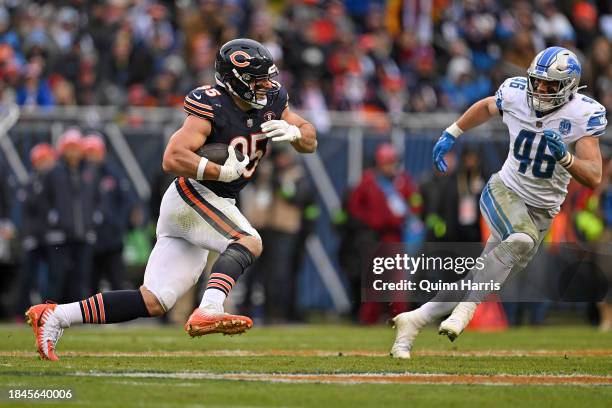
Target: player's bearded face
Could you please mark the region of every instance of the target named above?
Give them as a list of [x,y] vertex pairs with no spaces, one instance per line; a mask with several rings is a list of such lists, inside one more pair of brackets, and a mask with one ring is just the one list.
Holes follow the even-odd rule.
[[250,85],[251,89],[256,92],[257,99],[262,99],[266,97],[268,91],[274,87],[272,83],[267,77],[263,79],[257,79],[251,82]]
[[560,81],[548,81],[535,78],[533,84],[534,93],[538,95],[538,99],[544,102],[552,102],[556,95],[559,91],[560,87]]

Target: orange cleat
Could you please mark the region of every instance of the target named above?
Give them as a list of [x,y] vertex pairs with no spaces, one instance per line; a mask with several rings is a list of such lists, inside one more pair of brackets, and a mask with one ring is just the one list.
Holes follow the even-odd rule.
[[196,308],[189,318],[185,325],[185,331],[192,337],[216,333],[221,333],[228,335],[240,334],[251,328],[253,324],[252,320],[246,316],[234,315],[224,312],[211,306],[201,308]]
[[59,359],[55,353],[55,348],[59,339],[63,333],[63,331],[57,318],[53,313],[58,304],[39,304],[29,308],[25,314],[26,322],[32,327],[36,340],[37,350],[42,360],[58,361]]

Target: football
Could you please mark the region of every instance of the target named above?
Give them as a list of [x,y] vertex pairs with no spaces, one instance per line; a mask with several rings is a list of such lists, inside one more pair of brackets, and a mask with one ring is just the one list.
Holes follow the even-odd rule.
[[[206,158],[212,162],[220,165],[224,164],[228,157],[228,145],[220,143],[209,143],[211,144],[206,144],[199,148],[195,153]],[[244,158],[244,155],[239,150],[235,150],[237,159],[241,162]]]

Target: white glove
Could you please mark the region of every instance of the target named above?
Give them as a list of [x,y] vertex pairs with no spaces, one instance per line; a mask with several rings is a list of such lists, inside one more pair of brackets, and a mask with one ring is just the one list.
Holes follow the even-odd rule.
[[235,151],[233,146],[228,146],[228,157],[225,162],[220,168],[220,172],[218,177],[218,181],[225,182],[229,182],[233,181],[237,179],[241,176],[249,162],[249,157],[245,154],[243,161],[238,161]]
[[265,133],[267,138],[271,138],[273,142],[277,142],[286,141],[293,142],[301,138],[301,133],[298,127],[294,125],[291,125],[284,120],[269,120],[271,121],[264,122],[261,126],[262,131]]

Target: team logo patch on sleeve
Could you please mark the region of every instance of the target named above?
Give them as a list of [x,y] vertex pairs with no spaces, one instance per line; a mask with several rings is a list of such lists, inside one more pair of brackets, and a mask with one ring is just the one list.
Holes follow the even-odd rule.
[[563,119],[560,123],[559,128],[559,132],[563,135],[567,135],[570,133],[571,129],[571,123],[569,120],[565,119]]

